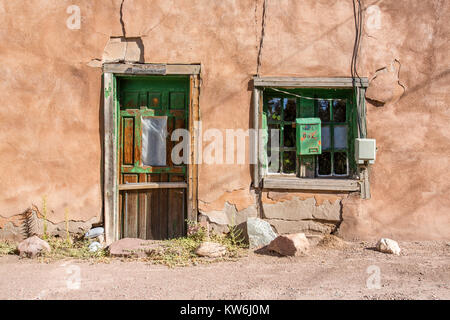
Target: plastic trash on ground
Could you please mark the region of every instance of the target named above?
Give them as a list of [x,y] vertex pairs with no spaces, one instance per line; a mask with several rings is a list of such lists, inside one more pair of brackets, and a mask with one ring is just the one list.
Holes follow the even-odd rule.
[[93,238],[98,237],[104,234],[104,228],[102,227],[97,227],[90,230],[85,234],[85,238]]
[[89,246],[89,251],[92,252],[97,252],[102,247],[100,243],[98,242],[92,242]]

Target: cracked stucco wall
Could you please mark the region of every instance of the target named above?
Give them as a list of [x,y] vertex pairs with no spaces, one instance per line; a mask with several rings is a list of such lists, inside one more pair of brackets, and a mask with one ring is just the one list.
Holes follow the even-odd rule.
[[309,234],[329,234],[335,232],[342,220],[341,213],[341,197],[325,195],[324,197],[317,193],[313,196],[304,194],[280,192],[267,192],[263,194],[262,205],[262,217],[272,225],[279,234],[302,232]]
[[[43,235],[46,228],[47,234],[58,236],[62,238],[66,237],[68,231],[71,236],[78,236],[82,235],[89,230],[92,226],[96,224],[98,219],[94,217],[89,220],[85,221],[67,220],[67,230],[65,221],[55,224],[48,220],[46,224],[42,215],[33,210],[29,218],[28,223],[25,222],[25,218],[23,214],[16,215],[7,219],[0,216],[0,240],[4,239],[19,242],[31,234]],[[25,231],[25,225],[29,226],[28,232]]]
[[[261,33],[263,0],[247,1],[207,1],[143,0],[77,1],[82,19],[79,31],[66,28],[68,2],[62,1],[38,0],[28,3],[2,0],[0,28],[2,71],[0,121],[0,189],[0,215],[8,219],[47,196],[49,208],[54,212],[51,221],[56,224],[64,221],[64,208],[69,207],[73,220],[82,221],[101,220],[101,70],[99,66],[108,59],[130,60],[151,63],[202,63],[202,81],[200,108],[203,129],[249,128],[251,92],[247,84],[256,72]],[[347,238],[370,238],[390,235],[399,239],[449,239],[449,182],[445,174],[450,167],[449,100],[449,33],[450,3],[443,1],[374,1],[366,1],[365,21],[358,73],[371,79],[367,117],[369,136],[377,139],[378,148],[377,161],[371,172],[371,200],[363,201],[355,197],[343,197],[340,233]],[[260,57],[260,76],[349,77],[354,33],[352,1],[275,1],[267,0],[264,41]],[[199,208],[202,213],[223,212],[226,205],[252,213],[258,205],[250,188],[251,180],[249,165],[223,165],[199,166]],[[119,52],[126,41],[126,53],[108,55],[117,43]],[[301,199],[308,202],[315,194],[307,194]],[[133,50],[133,58],[125,58]],[[132,42],[136,39],[134,52]]]

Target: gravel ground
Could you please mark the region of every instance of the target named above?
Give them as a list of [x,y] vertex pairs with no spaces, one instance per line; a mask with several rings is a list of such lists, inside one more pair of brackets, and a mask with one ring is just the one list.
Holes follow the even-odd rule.
[[450,299],[450,243],[440,242],[399,242],[402,252],[400,256],[396,256],[380,253],[371,249],[374,243],[352,242],[341,248],[332,245],[314,247],[308,256],[292,258],[261,254],[251,252],[246,256],[235,262],[224,262],[188,267],[170,269],[164,266],[154,265],[147,262],[113,260],[109,263],[97,263],[69,260],[41,263],[35,260],[20,259],[16,256],[0,257],[0,299]]

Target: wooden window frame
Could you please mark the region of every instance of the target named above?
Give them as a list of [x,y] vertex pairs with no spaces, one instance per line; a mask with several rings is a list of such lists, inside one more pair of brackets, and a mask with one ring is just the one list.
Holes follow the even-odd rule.
[[[280,89],[301,88],[307,88],[314,89],[318,88],[335,89],[349,89],[354,88],[354,92],[353,101],[356,107],[359,124],[357,127],[355,137],[365,138],[367,134],[365,123],[365,91],[368,85],[368,78],[354,79],[350,77],[330,78],[310,78],[276,77],[254,77],[253,82],[253,123],[254,129],[262,129],[263,95],[264,88],[276,88]],[[264,159],[264,153],[263,138],[259,130],[257,130],[256,142],[252,151],[259,156],[257,163],[253,168],[253,186],[260,189],[313,190],[343,192],[360,192],[362,198],[370,198],[369,184],[368,179],[362,179],[362,177],[367,177],[368,173],[367,168],[357,166],[357,173],[361,179],[338,179],[332,177],[309,179],[289,176],[277,175],[279,176],[267,175],[261,159]]]
[[[187,171],[188,205],[187,219],[196,221],[198,209],[198,172],[197,159],[198,155],[199,113],[200,76],[201,68],[200,64],[138,64],[112,63],[103,65],[103,165],[103,212],[106,242],[109,244],[119,239],[119,193],[119,189],[124,187],[119,185],[119,169],[120,149],[118,145],[120,123],[120,108],[118,98],[117,77],[139,75],[188,75],[190,79],[189,102],[189,129],[191,134],[189,162]],[[141,186],[147,188],[153,188],[168,187],[166,185],[152,183]]]

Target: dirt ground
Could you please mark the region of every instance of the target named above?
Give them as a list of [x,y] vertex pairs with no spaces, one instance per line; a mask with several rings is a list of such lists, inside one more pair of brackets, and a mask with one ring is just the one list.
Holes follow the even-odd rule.
[[308,256],[291,258],[260,254],[252,252],[235,262],[222,262],[210,264],[170,269],[164,266],[154,265],[147,262],[113,260],[109,263],[93,263],[70,260],[58,261],[46,264],[34,260],[20,259],[16,256],[7,256],[0,258],[0,299],[450,299],[450,243],[442,242],[399,242],[402,252],[401,256],[396,256],[380,253],[371,249],[374,243],[355,242],[347,245],[343,248],[337,248],[332,245],[325,247],[314,247]]

